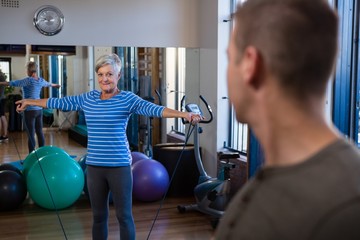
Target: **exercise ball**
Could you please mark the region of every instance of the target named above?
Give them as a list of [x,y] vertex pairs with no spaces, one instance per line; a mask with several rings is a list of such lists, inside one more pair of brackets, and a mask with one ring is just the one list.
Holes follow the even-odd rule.
[[169,184],[169,176],[167,171],[163,165],[159,162],[155,160],[148,159],[138,161],[134,164],[132,169],[133,173],[133,197],[138,200],[143,201],[155,201],[161,199],[166,192]]
[[27,189],[25,181],[21,174],[14,171],[8,170],[2,170],[0,173],[0,211],[8,211],[16,208],[22,204],[26,197],[27,193]]
[[58,154],[65,155],[64,158],[69,157],[70,157],[68,153],[64,152],[66,151],[62,149],[55,146],[44,146],[34,150],[24,159],[23,164],[23,174],[26,178],[28,172],[35,162],[36,162],[41,158],[48,155],[53,154]]
[[2,163],[4,164],[0,164],[0,171],[7,170],[13,171],[16,172],[22,176],[22,173],[20,169],[9,163]]
[[36,204],[44,208],[53,210],[56,209],[63,209],[73,204],[80,196],[84,187],[84,174],[79,164],[72,158],[63,154],[51,154],[44,156],[34,163],[33,165],[29,170],[26,177],[27,186],[30,196]]
[[133,165],[137,162],[144,159],[149,159],[149,157],[143,153],[135,151],[133,151],[132,153],[131,151],[132,161],[132,165]]

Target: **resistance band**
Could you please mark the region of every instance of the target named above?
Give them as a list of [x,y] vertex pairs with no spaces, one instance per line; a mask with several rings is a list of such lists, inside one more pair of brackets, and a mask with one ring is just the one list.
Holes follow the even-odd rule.
[[156,221],[158,217],[160,211],[163,205],[165,199],[169,190],[171,183],[174,177],[183,154],[189,138],[195,128],[191,123],[187,135],[186,133],[186,138],[183,147],[177,160],[176,163],[174,170],[169,182],[168,186],[164,195],[161,201],[160,200],[160,205],[156,213],[155,217],[153,221],[149,232],[147,238],[147,240],[149,240],[151,234]]

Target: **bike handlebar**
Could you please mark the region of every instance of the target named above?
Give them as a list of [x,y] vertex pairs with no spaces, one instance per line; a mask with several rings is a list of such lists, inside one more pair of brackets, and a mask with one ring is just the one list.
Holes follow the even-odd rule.
[[[212,122],[213,118],[213,115],[212,110],[210,106],[202,95],[199,96],[202,101],[205,105],[210,116],[209,120],[202,120],[198,123],[203,123],[207,124],[211,122]],[[185,109],[184,105],[186,96],[184,95],[181,101],[181,107],[182,111],[185,111]],[[182,118],[183,125],[184,124],[190,123],[188,121]],[[202,113],[201,108],[197,105],[201,112],[202,115]]]

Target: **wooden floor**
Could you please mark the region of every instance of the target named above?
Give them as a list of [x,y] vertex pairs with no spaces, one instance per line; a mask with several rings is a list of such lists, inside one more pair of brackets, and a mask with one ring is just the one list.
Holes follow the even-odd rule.
[[[40,240],[44,239],[49,240],[66,239],[70,240],[81,239],[91,239],[91,231],[92,217],[89,200],[85,196],[81,196],[79,200],[72,206],[66,209],[59,211],[59,219],[55,211],[45,210],[34,204],[28,197],[25,201],[18,209],[6,212],[0,212],[0,239],[13,240]],[[189,212],[182,214],[177,211],[177,205],[194,203],[193,197],[177,198],[170,197],[165,199],[159,214],[149,238],[149,232],[157,211],[160,206],[160,201],[151,203],[133,202],[133,211],[136,227],[136,239],[180,239],[210,239],[213,235],[214,230],[211,226],[211,218],[199,212]],[[28,155],[27,144],[27,137],[25,132],[10,132],[8,142],[0,143],[0,163],[8,162],[12,162],[24,159]],[[56,128],[50,128],[44,130],[46,141],[46,145],[53,145],[62,148],[71,155],[78,159],[86,153],[86,149],[79,144],[68,138],[67,131],[60,131]],[[110,206],[109,229],[109,240],[115,239],[119,239],[119,231],[112,204]],[[61,221],[64,231],[62,229],[60,222]]]

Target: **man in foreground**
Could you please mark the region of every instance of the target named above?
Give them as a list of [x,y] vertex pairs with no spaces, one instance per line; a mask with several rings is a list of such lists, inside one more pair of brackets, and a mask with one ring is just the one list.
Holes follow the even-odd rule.
[[358,149],[327,123],[324,113],[326,88],[334,67],[337,52],[338,26],[338,17],[325,0],[248,0],[234,13],[235,25],[228,49],[228,85],[229,97],[235,109],[238,121],[249,124],[264,150],[265,164],[232,200],[216,231],[215,239],[277,239],[360,239],[360,229],[357,225],[360,221],[360,155]]

